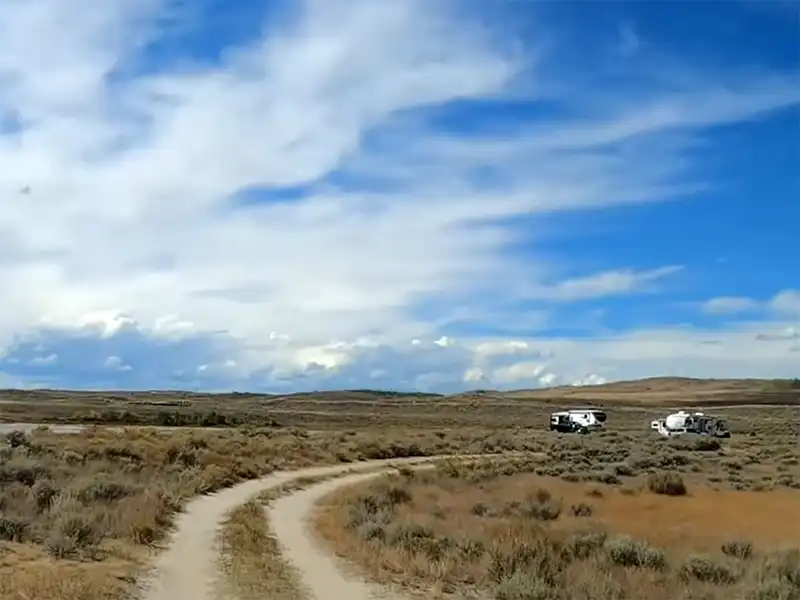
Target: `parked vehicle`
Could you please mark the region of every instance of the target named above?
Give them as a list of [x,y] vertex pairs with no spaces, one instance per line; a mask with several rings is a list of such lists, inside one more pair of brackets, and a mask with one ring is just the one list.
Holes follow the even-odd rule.
[[550,418],[550,430],[565,433],[576,433],[585,434],[595,430],[602,429],[607,419],[605,411],[598,409],[584,408],[586,409],[573,409],[551,413]]
[[725,422],[721,419],[699,412],[691,413],[681,410],[662,419],[651,421],[651,429],[656,430],[661,436],[672,437],[683,435],[687,433],[721,438],[729,438],[731,434]]

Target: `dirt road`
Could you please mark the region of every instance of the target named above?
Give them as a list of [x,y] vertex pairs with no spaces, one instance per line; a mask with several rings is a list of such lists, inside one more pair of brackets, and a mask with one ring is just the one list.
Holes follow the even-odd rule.
[[47,427],[52,433],[61,434],[75,434],[80,433],[86,428],[82,425],[74,425],[66,424],[62,425],[54,424],[24,423],[0,423],[0,434],[5,434],[17,431],[21,431],[26,433],[30,433],[41,427]]
[[[367,461],[362,462],[276,473],[261,479],[248,481],[212,495],[203,496],[192,501],[176,521],[176,529],[166,550],[159,556],[152,572],[142,584],[142,600],[215,600],[215,583],[218,579],[216,534],[227,513],[262,492],[299,478],[336,475],[353,471],[369,471],[392,464],[419,464],[447,457],[432,457]],[[370,595],[372,591],[353,583],[340,575],[333,564],[312,542],[305,529],[305,518],[317,495],[324,495],[329,487],[314,486],[305,494],[293,495],[275,506],[279,516],[272,526],[278,526],[281,543],[285,545],[291,560],[302,569],[311,568],[313,573],[302,573],[317,595],[313,600],[370,600],[381,597]],[[348,477],[336,483],[343,485],[357,481]]]
[[338,488],[357,484],[367,479],[373,478],[389,471],[385,469],[363,474],[350,475],[326,481],[278,499],[268,511],[271,527],[283,549],[283,555],[300,573],[304,587],[310,596],[309,600],[405,600],[400,594],[379,586],[369,584],[355,576],[347,574],[336,560],[318,541],[311,529],[309,521],[317,501]]
[[[22,431],[26,433],[31,433],[40,428],[45,428],[52,433],[62,435],[70,435],[82,433],[92,425],[69,424],[25,423],[0,423],[0,435],[10,433],[16,431]],[[217,427],[165,426],[151,425],[127,425],[123,426],[107,425],[95,425],[101,430],[109,432],[122,432],[128,429],[147,429],[156,431],[166,434],[174,432],[191,430],[198,431],[235,431],[235,428]]]

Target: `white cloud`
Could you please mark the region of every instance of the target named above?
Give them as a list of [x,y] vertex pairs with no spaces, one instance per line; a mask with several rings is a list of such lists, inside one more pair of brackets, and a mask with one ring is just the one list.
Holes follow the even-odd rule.
[[645,290],[649,284],[661,280],[682,270],[681,266],[668,266],[645,271],[639,271],[628,269],[603,272],[589,276],[565,280],[548,288],[544,288],[534,293],[539,297],[563,301],[586,300],[606,296],[625,294]]
[[[528,339],[525,347],[508,348],[507,354],[494,353],[488,361],[476,350],[474,356],[483,376],[500,387],[519,387],[549,385],[593,385],[610,381],[667,375],[703,377],[787,377],[797,373],[798,365],[795,347],[800,336],[800,328],[787,327],[783,322],[769,323],[746,323],[721,331],[698,328],[656,328],[587,339]],[[541,381],[543,374],[548,376],[548,382]]]
[[712,298],[702,304],[703,308],[706,312],[714,314],[731,314],[756,311],[766,311],[783,318],[800,318],[800,291],[788,289],[779,292],[767,300],[763,301],[753,298],[739,296],[721,297]]
[[[279,391],[366,387],[456,391],[465,387],[475,389],[526,388],[559,385],[593,385],[609,381],[673,374],[701,377],[796,377],[800,327],[781,322],[742,323],[723,331],[698,328],[655,328],[590,338],[530,337],[524,340],[474,339],[453,339],[442,345],[436,337],[380,343],[366,340],[350,343],[336,342],[312,348],[286,340],[275,340],[270,347],[260,347],[254,358],[220,339],[201,337],[166,340],[150,337],[147,332],[129,328],[112,337],[104,337],[96,330],[77,331],[68,339],[58,332],[17,343],[0,365],[11,379],[63,387],[87,384],[82,378],[90,373],[92,387],[235,389]],[[61,353],[64,358],[49,366],[26,370],[27,357],[38,352],[38,356]]]
[[800,290],[786,290],[779,293],[772,298],[770,302],[770,307],[779,314],[800,319]]
[[[166,0],[123,0],[100,6],[54,0],[6,0],[0,7],[0,276],[5,284],[0,319],[0,346],[17,351],[30,340],[58,332],[71,343],[100,344],[92,363],[134,378],[152,373],[115,346],[143,336],[193,352],[185,362],[164,361],[163,370],[248,381],[264,371],[281,380],[306,375],[327,376],[398,373],[381,360],[428,361],[433,374],[426,381],[411,365],[398,379],[433,384],[445,378],[510,381],[578,381],[606,359],[594,346],[576,342],[577,365],[565,366],[562,340],[453,339],[437,331],[448,318],[487,322],[498,288],[506,300],[570,301],[649,290],[680,268],[618,269],[562,281],[556,276],[569,268],[543,257],[513,255],[508,246],[550,233],[505,226],[517,216],[663,200],[704,184],[687,176],[688,129],[741,120],[795,103],[800,93],[780,77],[756,77],[737,86],[699,80],[692,89],[659,91],[632,104],[606,96],[581,119],[566,118],[546,125],[478,139],[435,129],[422,111],[459,99],[496,98],[517,90],[518,75],[531,66],[516,44],[470,17],[464,6],[442,1],[308,0],[292,15],[267,24],[257,37],[227,49],[218,60],[181,58],[154,65],[142,52],[149,43],[172,34],[184,9]],[[249,202],[267,189],[303,187],[303,198],[293,201]],[[544,326],[548,312],[531,310],[526,317],[531,330]],[[791,316],[797,299],[783,295],[774,307]],[[418,307],[438,305],[441,313],[429,318]],[[495,173],[492,184],[475,178],[475,171]],[[334,172],[362,187],[325,179]],[[597,345],[620,353],[622,341]],[[63,347],[60,361],[77,360]],[[533,374],[539,364],[558,366]],[[527,367],[507,362],[513,354]]]
[[545,365],[532,361],[519,362],[496,369],[494,373],[494,379],[501,383],[514,383],[518,381],[531,380],[536,380],[545,374]]
[[40,366],[45,365],[52,365],[58,363],[58,355],[54,353],[51,353],[46,356],[38,356],[33,358],[30,362],[31,365],[36,365]]
[[758,333],[756,337],[758,340],[767,341],[791,341],[800,339],[800,329],[793,326],[789,326],[775,331]]
[[593,373],[589,373],[582,377],[572,383],[572,385],[577,387],[597,385],[601,385],[607,382],[606,378],[599,375]]
[[[64,18],[56,1],[5,5],[0,18],[4,32],[25,21],[26,35],[0,36],[2,62],[3,106],[27,124],[23,133],[3,137],[0,153],[4,168],[0,184],[0,208],[19,259],[1,269],[10,289],[0,327],[5,336],[35,325],[71,327],[97,321],[109,331],[131,317],[158,334],[167,318],[194,330],[224,329],[253,343],[264,339],[278,326],[312,342],[332,337],[352,337],[400,322],[403,310],[418,297],[457,287],[487,272],[490,252],[502,243],[502,232],[469,233],[452,226],[487,212],[480,197],[453,202],[447,190],[427,189],[432,208],[422,220],[411,188],[402,194],[349,194],[333,189],[320,189],[301,202],[237,210],[229,209],[231,196],[249,187],[306,184],[349,162],[366,159],[359,139],[398,111],[498,91],[514,71],[514,63],[482,40],[481,31],[417,3],[358,2],[339,3],[334,11],[324,2],[308,2],[302,19],[294,27],[236,49],[224,63],[186,73],[166,71],[122,80],[112,88],[104,79],[132,48],[116,40],[147,38],[146,33],[123,35],[118,30],[145,10],[136,3],[121,4],[85,19],[76,11]],[[17,193],[30,184],[30,194]]]
[[727,314],[745,312],[758,308],[760,304],[756,300],[745,297],[719,297],[713,298],[705,302],[703,307],[706,312],[714,314]]
[[482,385],[490,382],[488,378],[480,367],[470,367],[465,372],[462,379],[464,383],[468,384],[474,388],[478,388]]
[[109,369],[120,371],[128,371],[132,369],[132,367],[124,362],[120,357],[115,355],[110,355],[112,356],[108,356],[104,362],[104,366]]

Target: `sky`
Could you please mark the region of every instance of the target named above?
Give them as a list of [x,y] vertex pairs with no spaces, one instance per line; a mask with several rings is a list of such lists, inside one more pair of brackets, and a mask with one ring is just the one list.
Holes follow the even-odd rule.
[[274,392],[363,388],[440,391],[582,385],[655,376],[730,377],[800,377],[800,7],[796,0],[579,1],[469,0],[166,0],[2,0],[0,12],[0,387],[232,390]]

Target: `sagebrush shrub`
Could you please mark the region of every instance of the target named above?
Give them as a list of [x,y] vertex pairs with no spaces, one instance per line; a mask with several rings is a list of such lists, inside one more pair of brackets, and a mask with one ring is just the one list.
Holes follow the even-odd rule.
[[608,557],[612,562],[621,566],[645,568],[660,571],[666,568],[667,564],[666,555],[662,550],[651,547],[644,543],[625,536],[617,536],[606,541],[605,546]]
[[651,473],[647,479],[647,485],[649,490],[654,493],[671,496],[682,496],[687,494],[688,490],[682,478],[675,473],[661,472],[659,473]]

